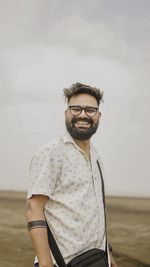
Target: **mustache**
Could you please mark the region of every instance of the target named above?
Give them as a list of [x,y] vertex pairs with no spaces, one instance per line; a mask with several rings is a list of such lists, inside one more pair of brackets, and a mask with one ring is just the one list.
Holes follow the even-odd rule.
[[82,121],[93,124],[93,120],[90,118],[81,118],[83,119],[79,118],[73,117],[71,121],[71,123],[74,123],[72,124],[79,122],[77,121]]

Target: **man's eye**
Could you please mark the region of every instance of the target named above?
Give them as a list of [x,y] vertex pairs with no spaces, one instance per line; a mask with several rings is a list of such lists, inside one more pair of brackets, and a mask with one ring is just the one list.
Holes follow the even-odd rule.
[[71,108],[72,111],[76,112],[80,112],[80,108]]
[[86,111],[86,112],[91,113],[95,112],[95,109],[91,108],[87,108]]

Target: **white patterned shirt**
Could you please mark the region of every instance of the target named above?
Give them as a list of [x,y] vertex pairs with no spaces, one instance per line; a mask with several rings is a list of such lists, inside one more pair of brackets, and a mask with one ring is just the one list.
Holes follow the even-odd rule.
[[90,145],[90,162],[87,158],[85,154],[74,141],[68,132],[42,146],[38,152],[32,157],[30,168],[30,180],[28,194],[28,198],[35,194],[47,195],[49,199],[45,207],[45,217],[53,234],[66,263],[76,256],[92,248],[98,248],[105,249],[105,232],[104,213],[100,173],[97,165],[98,155],[93,145]]

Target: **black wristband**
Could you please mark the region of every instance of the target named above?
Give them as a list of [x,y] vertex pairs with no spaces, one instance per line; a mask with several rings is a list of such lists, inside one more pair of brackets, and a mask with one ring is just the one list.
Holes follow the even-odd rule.
[[46,228],[47,226],[45,221],[43,220],[35,220],[37,221],[32,221],[27,224],[28,231],[29,231],[35,228]]

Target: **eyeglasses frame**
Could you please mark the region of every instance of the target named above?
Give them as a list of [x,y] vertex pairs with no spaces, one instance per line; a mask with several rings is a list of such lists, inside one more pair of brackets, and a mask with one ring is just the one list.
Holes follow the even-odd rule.
[[[85,114],[89,117],[94,117],[97,113],[99,109],[98,107],[87,106],[83,107],[82,107],[78,105],[72,105],[68,106],[68,109],[72,115],[72,116],[76,117],[80,115],[84,109]],[[71,108],[74,107],[80,108],[80,113],[77,115],[72,114],[70,107]],[[91,116],[90,116],[86,113],[86,109],[88,108],[94,108],[95,110],[95,114]]]

